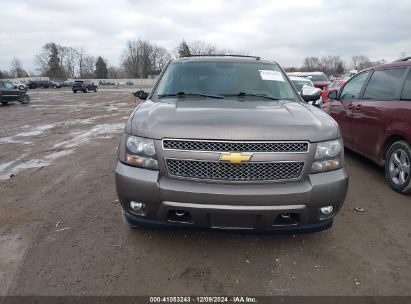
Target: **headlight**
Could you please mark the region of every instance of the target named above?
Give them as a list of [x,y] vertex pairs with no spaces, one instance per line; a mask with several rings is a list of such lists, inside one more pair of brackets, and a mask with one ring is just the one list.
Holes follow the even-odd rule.
[[154,140],[130,135],[126,134],[123,134],[119,147],[118,152],[118,157],[120,161],[126,164],[147,169],[158,170],[158,164],[154,142]]
[[343,166],[343,145],[341,139],[331,140],[332,141],[320,142],[318,143],[313,164],[312,163],[311,173],[316,173],[329,171],[338,169]]

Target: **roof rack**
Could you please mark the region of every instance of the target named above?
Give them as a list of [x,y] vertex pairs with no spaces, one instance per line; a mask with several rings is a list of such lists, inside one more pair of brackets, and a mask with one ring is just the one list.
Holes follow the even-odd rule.
[[257,60],[259,60],[262,58],[259,56],[252,56],[246,55],[242,55],[218,54],[197,54],[199,55],[191,54],[193,55],[184,56],[181,58],[194,57],[240,57],[249,58],[253,58]]
[[394,62],[402,62],[407,61],[411,59],[411,56],[407,57],[406,57],[395,60]]

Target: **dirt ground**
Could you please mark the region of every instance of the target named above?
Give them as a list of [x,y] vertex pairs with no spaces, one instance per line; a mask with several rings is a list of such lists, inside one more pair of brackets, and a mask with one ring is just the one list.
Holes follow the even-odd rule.
[[[265,235],[212,231],[150,230],[131,229],[123,223],[116,198],[113,169],[115,165],[115,154],[124,123],[136,105],[134,97],[126,90],[114,89],[85,94],[62,90],[31,90],[32,101],[27,107],[18,103],[0,107],[0,295],[411,295],[411,197],[397,194],[386,185],[383,170],[365,159],[346,151],[346,159],[350,176],[349,192],[345,204],[330,230],[306,235]],[[356,207],[364,208],[363,212],[354,211]]]

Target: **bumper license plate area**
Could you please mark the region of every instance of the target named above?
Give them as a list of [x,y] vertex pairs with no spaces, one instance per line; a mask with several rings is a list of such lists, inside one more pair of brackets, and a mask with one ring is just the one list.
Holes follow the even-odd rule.
[[257,215],[243,214],[231,214],[219,213],[217,214],[209,214],[209,222],[211,228],[230,229],[254,229],[257,221],[258,217]]

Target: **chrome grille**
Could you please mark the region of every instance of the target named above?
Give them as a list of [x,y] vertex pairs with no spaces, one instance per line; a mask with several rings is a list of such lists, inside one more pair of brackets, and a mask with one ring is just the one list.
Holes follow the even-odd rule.
[[206,161],[188,160],[166,159],[166,163],[168,171],[171,176],[187,178],[223,181],[273,181],[297,179],[301,176],[304,165],[302,161],[279,162],[243,163],[245,164],[232,165],[228,163]]
[[199,151],[214,152],[231,152],[235,151],[248,152],[274,152],[295,153],[308,152],[309,143],[305,141],[287,142],[244,142],[222,141],[207,141],[165,139],[163,139],[163,148],[167,150]]

